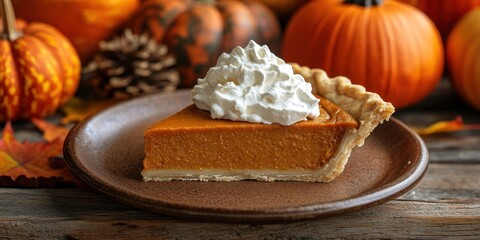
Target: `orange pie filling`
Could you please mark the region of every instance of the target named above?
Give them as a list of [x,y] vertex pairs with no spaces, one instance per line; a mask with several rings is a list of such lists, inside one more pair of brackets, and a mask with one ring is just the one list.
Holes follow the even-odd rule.
[[[218,174],[224,176],[240,174],[243,179],[260,179],[248,176],[249,173],[260,175],[267,175],[271,173],[286,175],[313,172],[325,166],[335,154],[345,134],[349,131],[354,131],[358,126],[357,121],[348,113],[326,99],[317,96],[320,100],[320,116],[313,120],[302,121],[290,126],[283,126],[278,124],[264,125],[266,124],[211,119],[210,112],[199,110],[193,104],[174,115],[157,123],[145,131],[145,155],[143,175],[145,180],[165,180],[176,179],[183,175],[182,180],[202,180],[201,174]],[[162,179],[157,179],[156,176],[162,176]]]

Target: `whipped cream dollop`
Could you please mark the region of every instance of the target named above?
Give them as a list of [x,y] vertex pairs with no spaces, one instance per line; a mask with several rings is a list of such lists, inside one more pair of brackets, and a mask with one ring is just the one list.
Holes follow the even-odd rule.
[[319,101],[312,93],[312,86],[306,82],[302,76],[294,73],[292,67],[269,51],[267,46],[261,46],[251,40],[245,48],[235,47],[230,54],[224,53],[219,57],[216,66],[210,68],[205,78],[199,79],[197,84],[192,91],[193,101],[197,108],[211,112],[211,117],[215,119],[227,119],[235,121],[244,121],[268,124],[277,123],[284,125],[290,125],[308,118],[317,118],[320,114],[318,105]]

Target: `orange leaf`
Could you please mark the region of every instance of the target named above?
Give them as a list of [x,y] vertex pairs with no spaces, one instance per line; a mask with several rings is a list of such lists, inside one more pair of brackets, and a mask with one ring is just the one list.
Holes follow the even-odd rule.
[[62,108],[62,111],[66,114],[61,120],[61,124],[66,125],[72,122],[78,122],[82,120],[91,114],[109,106],[119,102],[119,100],[84,100],[77,97],[74,97],[65,104]]
[[46,141],[50,142],[55,140],[57,139],[61,139],[63,143],[65,139],[69,131],[70,130],[66,128],[61,126],[57,126],[36,118],[31,120],[39,129],[43,131],[43,137]]
[[437,122],[425,128],[414,128],[412,129],[421,135],[429,135],[437,133],[454,132],[458,131],[471,130],[480,130],[480,124],[470,125],[464,124],[461,116],[457,116],[454,120],[448,121],[443,121]]
[[[65,164],[52,164],[52,161],[57,160],[58,156],[62,156],[63,142],[65,140],[59,137],[49,142],[27,142],[29,141],[20,142],[15,138],[13,129],[10,122],[8,121],[3,130],[2,138],[0,141],[0,176],[8,176],[13,179],[17,179],[22,176],[24,177],[37,179],[40,178],[60,177],[67,182],[79,182],[70,172]],[[2,184],[0,181],[0,187]]]

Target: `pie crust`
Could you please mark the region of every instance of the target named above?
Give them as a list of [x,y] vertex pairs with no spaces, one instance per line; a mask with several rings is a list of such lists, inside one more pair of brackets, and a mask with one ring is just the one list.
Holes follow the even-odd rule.
[[312,170],[285,170],[277,171],[272,169],[264,170],[253,169],[228,171],[220,170],[188,170],[150,169],[142,171],[142,176],[145,181],[193,180],[202,181],[235,181],[249,179],[264,181],[274,181],[278,180],[320,182],[328,182],[332,180],[342,172],[347,162],[352,150],[356,146],[362,146],[366,137],[368,137],[377,125],[386,120],[394,113],[394,107],[390,103],[383,101],[378,94],[367,92],[364,87],[352,84],[347,78],[341,77],[329,78],[324,70],[302,67],[297,64],[291,64],[295,73],[300,74],[304,77],[306,81],[312,84],[313,92],[327,99],[349,113],[358,122],[358,128],[352,128],[345,133],[337,149],[328,162],[318,169]]
[[312,69],[293,63],[292,65],[294,72],[303,76],[307,82],[311,83],[313,92],[329,100],[346,111],[358,121],[359,127],[356,129],[346,133],[335,156],[331,159],[329,163],[320,169],[315,176],[304,181],[313,181],[328,182],[332,180],[341,173],[342,173],[350,155],[352,150],[356,146],[362,146],[365,140],[378,125],[384,121],[389,119],[395,110],[392,104],[383,100],[378,94],[366,91],[364,87],[360,85],[352,84],[350,80],[344,77],[340,77],[329,78],[325,71],[318,69]]

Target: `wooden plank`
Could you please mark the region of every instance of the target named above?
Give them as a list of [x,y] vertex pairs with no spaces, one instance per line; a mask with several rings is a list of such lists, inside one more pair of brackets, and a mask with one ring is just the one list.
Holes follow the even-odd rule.
[[399,198],[399,200],[409,201],[438,202],[444,203],[448,202],[453,203],[460,201],[468,202],[471,201],[476,201],[480,205],[480,164],[442,164],[434,163],[429,165],[427,172],[420,184],[408,193]]
[[457,163],[480,163],[480,131],[468,131],[464,132],[454,133],[437,134],[430,136],[422,136],[422,137],[426,144],[430,155],[430,162]]
[[[204,223],[199,223],[167,219],[146,214],[122,214],[125,210],[120,210],[116,212],[100,213],[86,211],[94,216],[83,214],[48,218],[19,216],[14,219],[3,219],[0,223],[0,236],[4,238],[17,239],[33,238],[50,239],[102,239],[106,238],[125,239],[142,239],[146,238],[169,239],[298,239],[343,238],[416,238],[426,239],[430,238],[443,239],[477,239],[480,230],[478,205],[474,206],[470,203],[444,204],[435,204],[420,202],[400,202],[394,201],[381,206],[359,212],[322,220],[284,224],[259,225]],[[427,211],[433,213],[429,217],[423,214]],[[470,213],[465,215],[460,213]]]
[[[422,138],[426,144],[430,154],[430,161],[433,162],[456,163],[480,163],[480,130],[468,130],[449,133],[440,133],[424,136]],[[478,112],[468,111],[461,111],[456,113],[452,111],[444,112],[434,112],[430,111],[414,112],[409,111],[395,116],[411,127],[423,128],[431,124],[440,121],[449,121],[454,119],[458,115],[462,115],[466,124],[480,124],[480,115]]]
[[145,238],[190,239],[301,239],[336,238],[406,238],[477,239],[480,232],[480,189],[478,184],[480,180],[480,164],[431,164],[426,176],[415,189],[398,199],[379,206],[331,218],[295,223],[259,225],[237,224],[203,223],[177,220],[136,209],[113,201],[91,190],[85,189],[0,189],[0,239],[46,238],[53,239],[114,238],[118,239]]

